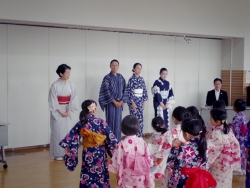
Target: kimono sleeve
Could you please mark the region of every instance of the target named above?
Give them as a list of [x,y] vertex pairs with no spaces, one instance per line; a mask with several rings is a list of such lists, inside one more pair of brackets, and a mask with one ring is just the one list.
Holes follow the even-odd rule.
[[167,167],[173,169],[175,169],[177,167],[178,163],[178,158],[180,151],[181,147],[177,148],[172,147],[172,148],[169,155],[167,162]]
[[169,92],[168,99],[167,103],[172,104],[176,103],[175,102],[173,90],[174,89],[170,86],[172,85],[169,85],[170,89]]
[[160,103],[161,102],[163,102],[160,91],[160,83],[156,80],[153,86],[153,89],[152,89],[155,100]]
[[152,168],[153,164],[153,159],[148,147],[148,145],[144,142],[145,153],[145,157],[148,162],[148,163]]
[[49,103],[49,110],[52,111],[57,111],[55,110],[60,109],[60,106],[58,102],[57,93],[55,84],[52,84],[52,85],[49,91],[48,101]]
[[105,76],[102,82],[99,94],[99,103],[101,107],[102,110],[104,110],[104,107],[108,104],[112,102],[114,98],[113,97],[109,88],[110,86],[110,78],[109,80],[108,76]]
[[67,150],[70,154],[70,156],[66,155],[64,155],[64,159],[65,165],[69,171],[73,171],[76,167],[78,163],[78,152],[79,140],[80,136],[79,134],[80,124],[77,123],[66,136],[59,144],[61,147],[67,149]]
[[147,101],[148,99],[148,95],[146,87],[146,85],[143,78],[142,77],[143,87],[143,101]]
[[72,149],[70,148],[78,150],[79,142],[80,135],[79,134],[80,129],[80,125],[78,122],[70,131],[65,137],[59,144],[62,148],[67,148]]
[[72,93],[71,94],[70,102],[69,103],[68,108],[72,110],[72,111],[76,111],[78,108],[78,99],[77,92],[74,85],[70,82],[71,90]]
[[108,124],[103,120],[101,120],[103,128],[103,129],[105,132],[106,138],[105,143],[106,149],[109,151],[107,151],[111,158],[113,154],[117,143],[117,140],[115,136],[111,130]]
[[247,139],[246,144],[245,142],[246,148],[250,148],[250,125],[248,129]]
[[133,85],[132,78],[130,78],[127,85],[127,90],[129,98],[129,101],[132,102],[135,100],[134,89]]
[[124,102],[128,102],[129,100],[129,95],[128,90],[126,84],[126,80],[122,77],[124,76],[121,76],[122,78],[121,77],[122,81],[123,92],[122,101]]
[[208,157],[208,167],[210,168],[214,162],[218,157],[221,153],[223,149],[223,139],[221,130],[214,130],[212,134],[212,138],[207,140]]
[[240,122],[237,117],[236,115],[234,118],[233,116],[232,129],[232,130],[236,138],[239,139],[240,137]]

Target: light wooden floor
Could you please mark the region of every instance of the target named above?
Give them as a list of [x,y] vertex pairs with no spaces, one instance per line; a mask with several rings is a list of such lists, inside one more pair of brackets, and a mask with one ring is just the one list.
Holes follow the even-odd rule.
[[[52,157],[49,157],[49,147],[33,149],[17,151],[13,153],[21,153],[24,155],[13,156],[7,157],[8,165],[8,169],[2,169],[2,163],[0,163],[0,172],[1,176],[0,181],[0,187],[3,188],[76,188],[79,186],[80,172],[81,165],[78,165],[76,170],[73,172],[68,171],[64,165],[64,162],[60,161],[54,161]],[[241,176],[234,176],[233,181],[233,188],[243,188],[244,186],[245,177]],[[111,188],[115,188],[115,176],[111,173]],[[156,182],[156,187],[160,187],[160,182]]]

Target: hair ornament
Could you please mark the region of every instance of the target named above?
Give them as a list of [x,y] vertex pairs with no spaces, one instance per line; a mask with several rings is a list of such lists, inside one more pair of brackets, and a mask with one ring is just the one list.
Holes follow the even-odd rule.
[[96,110],[96,105],[97,104],[93,103],[87,107],[89,111],[90,112],[94,112],[92,111]]
[[224,124],[225,122],[225,120],[220,121]]

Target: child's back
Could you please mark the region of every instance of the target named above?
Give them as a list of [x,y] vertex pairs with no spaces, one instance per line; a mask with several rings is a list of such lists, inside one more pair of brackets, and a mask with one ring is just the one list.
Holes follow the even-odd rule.
[[151,174],[149,170],[150,167],[153,166],[153,161],[148,149],[147,145],[143,139],[138,137],[136,135],[132,136],[128,136],[124,139],[119,142],[111,160],[109,167],[109,171],[117,173],[118,177],[117,187],[131,187],[136,186],[141,188],[145,187],[150,188],[154,187],[154,182]]

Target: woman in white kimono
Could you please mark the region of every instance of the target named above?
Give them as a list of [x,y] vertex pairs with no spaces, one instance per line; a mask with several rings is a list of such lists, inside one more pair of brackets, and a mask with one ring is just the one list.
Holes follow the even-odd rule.
[[54,156],[55,160],[63,160],[63,156],[65,155],[65,150],[59,146],[59,142],[67,135],[71,128],[71,111],[74,111],[78,109],[78,101],[75,88],[73,84],[69,80],[71,68],[67,64],[63,64],[58,67],[56,72],[60,78],[52,84],[49,92],[49,96],[48,101],[49,101],[50,119],[51,134],[50,139],[50,156]]

